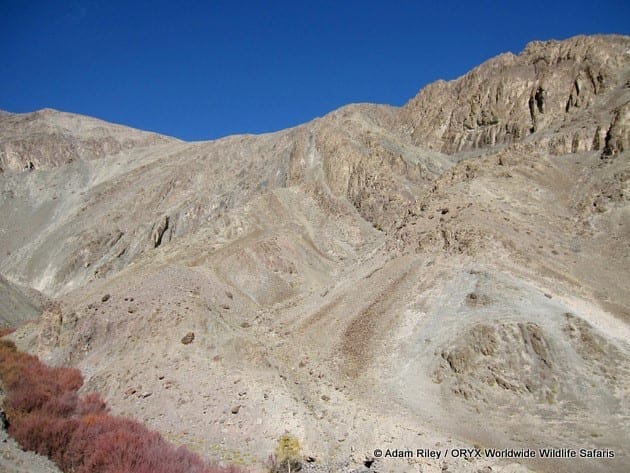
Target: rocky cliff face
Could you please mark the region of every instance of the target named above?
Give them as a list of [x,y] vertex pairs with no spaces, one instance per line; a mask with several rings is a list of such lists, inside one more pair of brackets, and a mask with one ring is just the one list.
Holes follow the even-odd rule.
[[434,83],[425,88],[403,108],[403,115],[410,126],[413,140],[449,154],[457,152],[525,141],[535,143],[556,155],[594,150],[604,150],[606,136],[627,100],[625,92],[628,87],[629,44],[627,37],[577,37],[566,41],[532,42],[518,57],[508,53],[490,60],[455,81]]
[[[560,447],[616,450],[615,460],[531,460],[524,466],[487,459],[412,459],[379,465],[391,472],[428,471],[626,471],[630,374],[629,181],[630,37],[598,36],[529,44],[520,55],[505,54],[486,62],[458,80],[430,84],[402,108],[354,104],[292,129],[260,136],[235,136],[212,142],[187,143],[52,110],[0,117],[0,272],[12,288],[30,286],[55,299],[37,322],[24,326],[13,335],[18,344],[52,362],[77,364],[84,372],[88,388],[101,390],[116,412],[137,415],[169,437],[212,456],[260,465],[286,429],[301,439],[306,452],[335,472],[359,469],[366,451],[412,445],[438,449],[482,444],[499,448]],[[482,418],[485,428],[468,429]]]

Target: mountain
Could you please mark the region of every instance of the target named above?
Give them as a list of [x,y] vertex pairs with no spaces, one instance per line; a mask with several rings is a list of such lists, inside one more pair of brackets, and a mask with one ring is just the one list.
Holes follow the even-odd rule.
[[630,37],[596,36],[530,43],[520,55],[504,54],[481,65],[457,80],[430,84],[401,108],[367,104],[352,104],[297,127],[271,134],[235,136],[209,142],[187,142],[52,110],[0,117],[0,272],[9,284],[31,288],[60,303],[14,333],[18,345],[49,362],[75,365],[83,370],[88,390],[100,390],[116,413],[136,416],[175,442],[190,446],[207,456],[260,466],[285,431],[300,439],[304,453],[317,459],[319,471],[371,471],[360,464],[376,449],[504,448],[614,450],[616,457],[542,459],[384,458],[376,462],[384,471],[626,471],[630,409],[630,298],[629,249]]

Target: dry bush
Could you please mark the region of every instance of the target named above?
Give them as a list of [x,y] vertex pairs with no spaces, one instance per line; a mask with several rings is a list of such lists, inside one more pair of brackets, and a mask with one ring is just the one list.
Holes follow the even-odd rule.
[[79,417],[83,417],[88,415],[101,414],[106,413],[108,409],[105,402],[98,393],[90,393],[79,400],[76,407],[76,413]]
[[275,453],[269,457],[267,465],[270,473],[290,473],[300,471],[302,467],[299,439],[289,434],[285,434],[279,438]]
[[160,434],[149,430],[138,422],[108,414],[106,405],[98,393],[80,397],[77,393],[83,382],[80,371],[72,368],[55,368],[44,365],[34,356],[18,352],[12,341],[0,340],[0,373],[6,393],[5,407],[10,433],[23,448],[47,456],[58,465],[62,471],[76,473],[154,473],[240,473],[238,468],[209,466],[197,455],[182,447],[178,448],[168,443]]
[[11,422],[9,432],[20,445],[26,450],[34,451],[41,455],[47,456],[53,461],[59,465],[65,451],[76,428],[77,421],[73,419],[67,419],[61,418],[51,415],[47,415],[41,412],[36,412],[24,416],[17,422]]

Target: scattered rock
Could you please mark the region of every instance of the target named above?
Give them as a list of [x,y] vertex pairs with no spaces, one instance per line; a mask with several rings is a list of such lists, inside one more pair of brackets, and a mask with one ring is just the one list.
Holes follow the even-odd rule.
[[106,294],[102,296],[101,301],[103,302],[107,302],[110,298],[111,297],[110,294]]
[[240,410],[241,406],[242,405],[237,405],[233,407],[232,406],[231,413],[234,414],[238,414]]
[[169,389],[177,384],[174,381],[170,380],[166,380],[164,383],[164,387],[165,389]]
[[194,332],[189,332],[181,339],[181,343],[186,345],[192,343],[195,337],[195,336]]
[[465,300],[466,304],[473,307],[478,306],[484,306],[490,304],[491,301],[489,297],[483,294],[480,294],[476,292],[472,292],[467,295]]

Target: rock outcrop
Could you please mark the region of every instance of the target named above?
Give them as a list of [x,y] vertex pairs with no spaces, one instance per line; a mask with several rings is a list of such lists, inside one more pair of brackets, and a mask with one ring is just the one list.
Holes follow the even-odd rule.
[[565,41],[532,42],[518,56],[508,53],[487,61],[459,79],[449,82],[439,81],[426,87],[402,109],[404,120],[409,124],[414,142],[450,154],[458,152],[524,141],[542,144],[553,154],[563,154],[600,149],[602,130],[608,130],[615,119],[610,106],[622,96],[629,79],[630,45],[627,37],[609,37],[578,37]]
[[602,158],[611,158],[620,155],[627,147],[630,142],[630,102],[626,102],[625,104],[614,110],[613,118],[605,137],[605,144],[602,153]]

